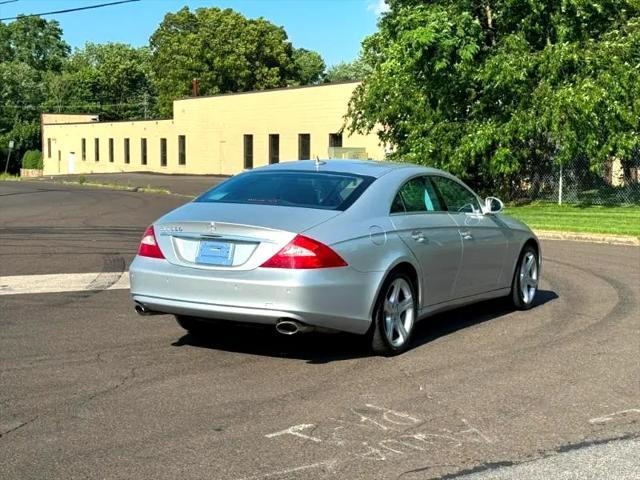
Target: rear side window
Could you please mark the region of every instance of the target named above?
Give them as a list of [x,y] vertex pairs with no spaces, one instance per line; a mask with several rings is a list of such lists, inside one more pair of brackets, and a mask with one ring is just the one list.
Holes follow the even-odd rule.
[[331,172],[315,172],[279,171],[277,172],[249,172],[235,176],[204,194],[194,201],[199,202],[251,204],[273,205],[334,210],[345,210],[359,197],[374,180],[373,177]]
[[390,213],[399,213],[434,212],[446,210],[440,200],[434,187],[427,177],[419,177],[410,180],[402,186],[395,198],[390,209]]

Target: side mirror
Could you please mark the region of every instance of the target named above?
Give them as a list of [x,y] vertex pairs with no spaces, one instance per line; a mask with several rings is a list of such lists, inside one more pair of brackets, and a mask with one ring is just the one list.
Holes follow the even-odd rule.
[[487,197],[485,200],[485,205],[483,209],[485,214],[493,214],[501,212],[504,208],[504,204],[501,200],[496,197]]

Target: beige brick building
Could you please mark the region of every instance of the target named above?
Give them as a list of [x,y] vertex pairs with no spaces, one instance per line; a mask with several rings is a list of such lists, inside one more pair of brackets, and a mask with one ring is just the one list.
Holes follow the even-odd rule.
[[172,120],[100,122],[95,115],[42,114],[42,132],[45,175],[76,173],[100,173],[142,171],[176,174],[235,174],[245,169],[289,160],[337,157],[384,159],[384,150],[375,133],[368,135],[349,135],[344,128],[348,102],[357,83],[342,83],[183,99],[174,101]]

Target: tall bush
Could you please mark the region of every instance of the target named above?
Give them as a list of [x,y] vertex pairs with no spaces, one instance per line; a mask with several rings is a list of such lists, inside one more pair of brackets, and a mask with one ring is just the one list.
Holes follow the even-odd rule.
[[24,153],[22,160],[22,169],[34,169],[43,170],[43,160],[42,153],[38,150],[29,150]]

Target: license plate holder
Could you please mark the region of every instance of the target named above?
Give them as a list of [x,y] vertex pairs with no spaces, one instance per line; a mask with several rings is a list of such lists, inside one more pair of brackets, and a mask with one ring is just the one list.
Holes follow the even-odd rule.
[[228,266],[232,265],[233,259],[233,244],[227,242],[206,240],[202,240],[200,243],[196,259],[196,263],[217,266]]

